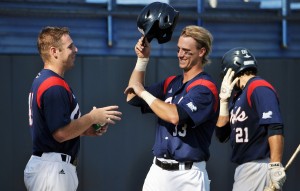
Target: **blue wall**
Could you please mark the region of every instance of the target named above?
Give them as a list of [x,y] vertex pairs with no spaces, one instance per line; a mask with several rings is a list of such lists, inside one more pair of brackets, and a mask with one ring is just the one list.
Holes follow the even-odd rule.
[[[30,1],[28,2],[0,2],[0,32],[1,36],[0,47],[0,54],[36,54],[36,37],[40,29],[47,25],[66,26],[70,28],[74,39],[81,55],[103,55],[126,56],[134,56],[134,52],[131,51],[136,42],[136,40],[141,34],[137,31],[136,21],[138,14],[145,5],[114,5],[112,11],[107,11],[107,4],[72,3],[64,2],[59,3],[41,2],[35,3]],[[228,49],[238,46],[244,46],[249,48],[257,57],[270,58],[298,58],[300,47],[300,11],[296,10],[290,10],[287,17],[283,17],[280,9],[261,9],[257,1],[245,3],[242,1],[225,1],[219,0],[218,8],[214,9],[209,7],[206,1],[204,1],[202,11],[197,11],[197,1],[191,1],[186,5],[177,0],[172,0],[174,8],[180,12],[179,21],[175,29],[172,40],[168,43],[160,45],[154,40],[152,44],[152,56],[175,56],[177,49],[177,38],[184,26],[192,24],[200,24],[209,29],[214,37],[214,41],[212,57],[221,57]],[[284,18],[287,20],[286,35],[283,35],[282,20]],[[283,48],[283,36],[287,41],[287,48]],[[112,23],[108,24],[107,19],[109,15],[112,17]],[[112,38],[111,45],[108,45],[109,36]]]

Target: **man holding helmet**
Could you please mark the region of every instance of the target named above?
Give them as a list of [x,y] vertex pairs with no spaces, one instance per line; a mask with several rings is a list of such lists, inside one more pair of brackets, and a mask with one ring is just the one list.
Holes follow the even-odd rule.
[[143,35],[138,41],[135,47],[135,51],[138,58],[134,69],[129,80],[129,84],[125,91],[127,95],[127,102],[134,106],[140,107],[143,113],[154,113],[158,118],[156,129],[156,136],[153,148],[154,159],[143,186],[143,191],[178,190],[187,190],[210,191],[210,181],[206,169],[206,161],[210,158],[209,148],[212,136],[218,116],[218,104],[219,100],[217,87],[210,75],[205,72],[203,68],[209,61],[208,56],[211,50],[212,42],[212,36],[208,30],[198,26],[188,26],[183,29],[177,43],[178,49],[177,54],[179,65],[183,72],[182,74],[175,76],[168,77],[164,80],[158,83],[144,87],[144,81],[146,69],[149,60],[150,52],[150,42],[153,38],[157,38],[159,43],[169,42],[179,14],[170,6],[166,4],[156,2],[144,8],[138,19],[138,26]]
[[[266,187],[271,185],[277,189],[281,189],[286,178],[285,172],[281,163],[284,144],[283,129],[283,123],[280,111],[278,98],[275,90],[272,85],[257,75],[257,63],[255,58],[247,48],[239,47],[230,50],[224,54],[222,61],[222,73],[224,77],[221,87],[220,94],[220,111],[216,131],[216,135],[221,142],[225,142],[230,138],[233,151],[231,161],[239,165],[235,171],[233,191],[262,191]],[[235,96],[231,97],[232,89],[236,90]]]

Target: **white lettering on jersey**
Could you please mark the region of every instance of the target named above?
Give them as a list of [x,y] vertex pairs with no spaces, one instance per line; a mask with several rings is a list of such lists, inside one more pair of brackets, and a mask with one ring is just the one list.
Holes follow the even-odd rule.
[[241,111],[240,112],[241,108],[240,106],[236,111],[236,114],[235,112],[234,114],[232,109],[231,114],[230,122],[233,124],[238,121],[241,122],[245,121],[248,117],[248,115],[247,117],[245,111]]
[[70,118],[71,120],[75,119],[75,115],[78,114],[78,119],[81,115],[81,113],[79,109],[79,105],[78,102],[75,108],[71,114]]
[[186,104],[190,109],[192,112],[197,111],[197,107],[191,102],[190,102]]
[[242,128],[239,127],[235,129],[236,135],[236,143],[242,143],[247,142],[249,141],[248,136],[248,127]]
[[172,93],[172,87],[168,92],[168,93]]
[[180,103],[183,98],[184,97],[181,97],[178,102],[178,105]]
[[[179,127],[176,125],[174,129],[173,134],[174,137],[177,136],[185,137],[187,133],[187,124],[183,124],[185,125]],[[165,103],[170,103],[171,105],[172,101],[172,97],[167,97],[169,98],[165,99]],[[183,95],[178,102],[179,104],[180,102],[183,98]],[[197,109],[193,104],[191,105],[193,106]]]
[[175,131],[173,133],[174,138],[176,136],[185,137],[187,133],[187,124],[185,124],[181,127],[181,131],[180,129],[179,131],[180,127],[179,128],[176,124],[175,128]]
[[169,98],[165,99],[165,103],[172,103],[172,97],[167,97]]
[[[172,97],[167,97],[169,98],[165,99],[165,103],[172,103],[172,99],[173,101]],[[178,102],[178,105],[180,103],[183,98],[184,97],[181,97]]]
[[267,111],[269,112],[263,112],[262,119],[265,119],[272,118],[272,113],[273,115],[272,111]]
[[33,92],[31,92],[30,91],[28,100],[29,112],[29,124],[31,127],[33,123],[33,119],[32,104],[33,96]]

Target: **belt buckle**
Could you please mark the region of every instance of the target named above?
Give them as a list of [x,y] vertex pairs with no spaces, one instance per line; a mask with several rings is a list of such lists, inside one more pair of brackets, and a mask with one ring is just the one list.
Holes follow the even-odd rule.
[[176,166],[180,163],[169,162],[165,161],[161,161],[161,168],[165,169],[166,170],[178,170],[178,166]]
[[165,169],[169,169],[170,166],[172,166],[172,163],[169,163],[165,161],[160,161],[161,163],[161,168]]

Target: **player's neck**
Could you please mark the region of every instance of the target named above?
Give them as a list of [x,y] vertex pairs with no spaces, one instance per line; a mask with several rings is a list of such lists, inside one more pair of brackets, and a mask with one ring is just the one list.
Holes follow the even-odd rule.
[[184,83],[192,79],[200,73],[204,71],[203,70],[202,68],[194,68],[196,67],[193,68],[188,71],[184,71],[183,74],[183,83]]
[[44,68],[44,69],[48,69],[58,74],[59,76],[64,77],[64,73],[63,70],[60,69],[60,68],[53,66],[55,65],[45,63]]
[[239,78],[240,82],[240,86],[242,90],[246,85],[247,83],[251,78],[255,77],[255,75],[247,75],[245,74]]

